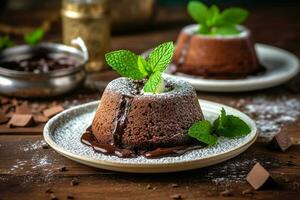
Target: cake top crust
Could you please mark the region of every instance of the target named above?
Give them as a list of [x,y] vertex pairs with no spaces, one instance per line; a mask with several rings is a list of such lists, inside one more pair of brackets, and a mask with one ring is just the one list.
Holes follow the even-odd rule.
[[133,96],[138,97],[151,98],[155,97],[156,98],[167,98],[179,96],[187,96],[192,94],[196,94],[194,89],[188,82],[181,80],[168,77],[164,77],[166,87],[166,91],[162,93],[155,94],[149,93],[143,93],[142,89],[144,84],[144,81],[140,80],[133,80],[128,78],[122,77],[116,79],[112,81],[107,85],[106,90],[111,91],[109,92],[117,93],[121,95]]

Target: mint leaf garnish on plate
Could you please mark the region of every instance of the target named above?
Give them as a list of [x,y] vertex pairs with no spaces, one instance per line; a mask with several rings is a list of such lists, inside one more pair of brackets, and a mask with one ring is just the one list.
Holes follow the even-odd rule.
[[161,44],[155,48],[149,55],[146,59],[141,56],[134,53],[128,50],[120,50],[111,52],[106,54],[105,57],[108,64],[109,65],[122,76],[136,80],[147,79],[144,88],[143,87],[144,92],[151,93],[160,93],[164,91],[164,82],[162,74],[166,69],[171,61],[173,55],[174,47],[173,42],[166,42]]
[[240,33],[236,25],[243,23],[247,19],[249,12],[241,8],[228,8],[221,12],[217,6],[215,5],[208,7],[204,4],[198,1],[190,1],[187,7],[188,12],[195,22],[196,22],[200,25],[198,32],[199,34],[210,35],[235,35]]
[[236,137],[243,136],[249,134],[251,131],[250,127],[241,119],[235,116],[231,115],[226,115],[225,109],[223,108],[222,107],[221,115],[215,120],[214,125],[215,131],[218,135],[231,138]]
[[45,32],[44,31],[42,28],[36,28],[35,30],[25,35],[24,36],[24,40],[27,44],[32,45],[34,45],[38,43],[43,37]]
[[217,142],[217,136],[213,135],[212,132],[213,132],[213,128],[210,122],[206,120],[205,120],[194,123],[189,129],[188,132],[189,136],[190,136],[198,140],[199,141],[211,146],[211,145],[215,145]]
[[211,146],[217,143],[217,136],[221,136],[229,138],[239,137],[244,136],[250,133],[251,132],[251,128],[241,119],[235,116],[231,115],[227,115],[225,110],[226,109],[222,108],[220,116],[214,121],[213,126],[208,120],[204,120],[196,122],[189,128],[188,132],[189,136],[194,138],[201,142]]

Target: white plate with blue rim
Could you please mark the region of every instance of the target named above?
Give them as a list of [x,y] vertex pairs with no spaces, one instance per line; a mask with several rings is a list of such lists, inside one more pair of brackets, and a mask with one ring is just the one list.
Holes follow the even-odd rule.
[[[166,73],[166,76],[175,77],[179,78],[188,82],[192,84],[195,89],[199,91],[218,92],[241,92],[258,90],[272,87],[277,86],[286,82],[296,76],[299,72],[300,68],[299,61],[298,57],[291,53],[287,51],[273,46],[262,44],[256,44],[255,47],[256,51],[260,64],[266,68],[266,72],[256,75],[249,76],[243,79],[227,80],[206,79],[202,77],[198,76],[194,76],[181,73],[171,74]],[[142,54],[145,58],[151,50],[148,50]],[[174,64],[170,64],[169,68],[175,68]]]
[[122,158],[112,155],[106,155],[95,152],[92,148],[81,143],[80,139],[83,133],[92,122],[96,109],[101,102],[97,101],[77,106],[67,110],[57,115],[48,121],[44,128],[44,139],[52,148],[60,154],[70,159],[80,163],[98,168],[122,172],[141,173],[159,173],[181,171],[205,167],[226,161],[242,153],[253,144],[256,139],[258,134],[255,122],[245,114],[231,107],[209,101],[199,100],[205,118],[212,121],[218,117],[223,106],[227,114],[235,115],[245,121],[252,130],[247,136],[232,139],[219,137],[216,145],[191,150],[181,155],[175,156],[166,156],[158,158],[146,158],[142,156],[131,158]]

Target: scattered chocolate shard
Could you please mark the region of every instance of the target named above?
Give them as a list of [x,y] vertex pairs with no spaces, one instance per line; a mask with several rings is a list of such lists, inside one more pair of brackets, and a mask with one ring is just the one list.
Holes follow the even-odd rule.
[[24,101],[21,105],[17,106],[16,106],[15,110],[16,114],[32,114],[32,112],[30,106],[29,106],[27,101]]
[[65,109],[61,106],[55,106],[50,108],[49,108],[43,111],[43,114],[47,117],[49,118],[63,111]]
[[3,124],[9,121],[9,118],[1,112],[0,113],[0,124]]
[[71,186],[75,186],[79,184],[79,180],[77,179],[72,179],[72,181],[70,183]]
[[2,113],[6,114],[13,110],[13,106],[9,105],[5,105],[1,106],[1,109]]
[[1,105],[8,104],[9,103],[9,99],[7,98],[1,98]]
[[49,120],[48,117],[47,117],[43,115],[39,114],[40,115],[34,115],[33,117],[35,122],[38,123],[44,123],[48,121]]
[[176,183],[172,183],[174,184],[171,184],[171,187],[176,188],[180,186]]
[[244,195],[254,194],[254,192],[252,188],[249,188],[242,191],[243,196]]
[[225,190],[221,192],[220,191],[220,195],[225,197],[232,196],[233,195],[233,191],[228,189]]
[[52,200],[58,200],[58,199],[53,192],[52,194],[51,192],[49,199]]
[[292,142],[290,138],[285,131],[281,131],[273,137],[269,145],[272,149],[276,150],[280,150],[284,152],[285,151],[292,145]]
[[12,98],[11,103],[13,106],[18,106],[19,104],[18,100],[14,99],[13,100]]
[[30,126],[34,124],[33,117],[32,115],[22,114],[14,114],[8,123],[8,126],[11,127],[26,127]]
[[171,195],[170,198],[172,198],[174,200],[181,200],[184,198],[179,194],[173,194],[175,195]]
[[261,165],[258,163],[257,162],[248,174],[246,178],[247,182],[256,190],[261,188],[262,187],[268,185],[271,181],[272,183],[272,179],[269,172]]

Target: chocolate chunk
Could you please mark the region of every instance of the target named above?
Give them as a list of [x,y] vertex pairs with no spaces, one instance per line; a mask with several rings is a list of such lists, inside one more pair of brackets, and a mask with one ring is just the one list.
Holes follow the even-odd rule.
[[15,109],[16,114],[32,114],[32,112],[30,106],[29,106],[27,101],[24,101],[21,105],[17,106],[16,107],[16,111]]
[[3,124],[9,121],[9,118],[6,116],[1,112],[0,113],[0,124]]
[[49,145],[46,143],[42,145],[42,149],[49,149]]
[[52,194],[51,192],[49,199],[52,200],[58,200],[58,199],[53,192]]
[[262,166],[258,163],[257,162],[248,174],[246,178],[246,179],[251,186],[256,190],[260,188],[269,182],[271,179],[270,173]]
[[171,195],[170,198],[172,198],[174,200],[181,200],[184,198],[179,194],[173,194],[175,195]]
[[39,114],[40,115],[34,115],[33,117],[35,122],[38,123],[44,123],[48,121],[49,120],[48,117],[47,117],[43,115]]
[[8,104],[10,100],[7,98],[1,98],[1,105]]
[[8,126],[11,127],[25,127],[30,126],[34,124],[33,117],[32,115],[22,114],[14,114],[8,123]]
[[232,196],[233,195],[232,192],[234,191],[227,189],[225,190],[221,192],[220,191],[220,195],[225,197],[226,196]]
[[79,184],[79,180],[77,179],[72,179],[72,181],[70,183],[71,186],[75,186]]
[[176,183],[172,183],[174,184],[171,184],[171,187],[176,188],[180,186]]
[[53,107],[52,107],[43,111],[43,114],[47,117],[49,118],[63,111],[65,109],[61,106],[55,106]]
[[287,134],[286,132],[282,131],[279,132],[279,133],[274,136],[269,145],[272,149],[279,150],[283,151],[283,152],[287,150],[292,144],[292,142],[290,138]]

